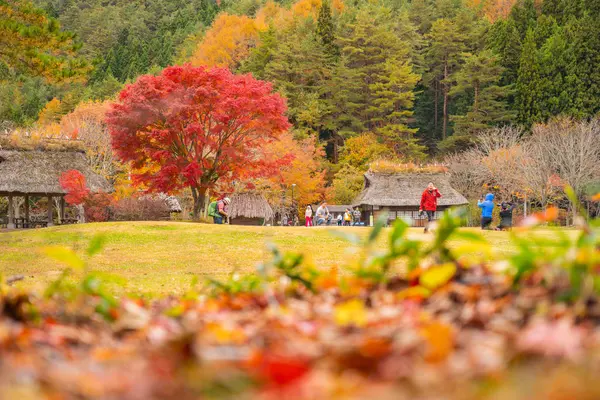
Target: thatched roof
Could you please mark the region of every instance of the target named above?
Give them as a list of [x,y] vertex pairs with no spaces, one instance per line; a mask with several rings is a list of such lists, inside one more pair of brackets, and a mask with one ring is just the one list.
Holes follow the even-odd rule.
[[14,193],[44,195],[52,194],[57,195],[66,193],[59,184],[59,178],[64,172],[74,169],[79,171],[85,176],[87,186],[93,191],[113,191],[106,179],[92,171],[83,152],[75,151],[46,151],[0,150],[0,193]]
[[177,197],[166,194],[167,193],[154,193],[142,195],[140,198],[143,199],[150,199],[154,200],[154,199],[163,201],[168,208],[170,213],[181,213],[182,209],[181,205]]
[[249,218],[259,218],[270,219],[275,215],[271,207],[265,198],[261,194],[255,193],[237,193],[230,196],[232,204],[228,205],[230,218],[244,217]]
[[448,174],[436,173],[377,173],[369,171],[364,176],[365,179],[364,188],[360,195],[354,200],[353,204],[358,205],[387,206],[419,206],[422,193],[425,189],[429,182],[433,182],[443,196],[438,201],[438,205],[443,206],[448,206],[463,205],[468,203],[467,199],[450,186]]

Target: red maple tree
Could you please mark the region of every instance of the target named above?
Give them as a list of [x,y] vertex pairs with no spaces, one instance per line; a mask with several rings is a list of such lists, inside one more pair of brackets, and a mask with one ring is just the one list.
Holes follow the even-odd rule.
[[90,192],[86,185],[86,180],[84,175],[79,170],[68,170],[59,177],[59,182],[62,188],[68,192],[65,196],[65,200],[68,204],[77,205],[84,203]]
[[254,79],[251,75],[235,75],[223,68],[194,67],[189,65],[167,67],[159,76],[145,75],[124,89],[108,114],[107,121],[117,156],[124,162],[130,163],[133,170],[132,179],[134,183],[147,186],[149,191],[171,192],[190,187],[194,201],[193,216],[197,218],[208,189],[212,188],[221,179],[228,181],[256,176],[269,175],[283,160],[272,160],[261,156],[264,145],[276,139],[291,126],[285,116],[286,106],[284,99],[273,91],[271,84]]

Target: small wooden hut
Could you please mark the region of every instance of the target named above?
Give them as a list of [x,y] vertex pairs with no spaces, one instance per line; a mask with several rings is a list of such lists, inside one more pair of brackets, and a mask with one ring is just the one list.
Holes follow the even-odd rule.
[[230,218],[230,223],[236,225],[264,225],[272,221],[274,214],[273,210],[265,198],[265,197],[257,193],[246,192],[244,193],[237,193],[230,196],[231,200],[228,211]]
[[[61,198],[61,221],[64,216],[64,202],[65,190],[60,186],[59,179],[62,174],[69,170],[78,170],[85,176],[87,185],[91,191],[112,191],[112,187],[105,178],[93,172],[89,165],[84,152],[75,150],[65,150],[59,151],[10,149],[12,150],[0,150],[0,196],[8,197],[8,217],[6,221],[7,228],[24,227],[29,227],[29,197],[47,197],[49,206],[47,213],[47,220],[40,221],[43,226],[52,226],[54,220],[53,209],[53,198]],[[15,222],[13,202],[16,197],[24,197],[25,216]]]
[[[353,205],[361,207],[362,217],[368,224],[372,216],[375,221],[382,213],[386,213],[390,220],[401,218],[411,223],[412,226],[424,226],[426,217],[419,214],[419,209],[421,197],[429,182],[433,182],[443,196],[438,201],[438,211],[443,211],[454,206],[460,206],[468,204],[467,199],[450,186],[448,174],[442,173],[384,173],[369,171],[364,176],[364,188],[360,195],[354,200]],[[436,218],[441,214],[437,213]]]

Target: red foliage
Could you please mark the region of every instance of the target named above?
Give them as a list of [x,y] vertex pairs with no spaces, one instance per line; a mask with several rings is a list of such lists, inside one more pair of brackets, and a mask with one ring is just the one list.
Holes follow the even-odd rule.
[[90,192],[86,185],[86,180],[84,175],[77,170],[70,170],[65,172],[60,176],[59,181],[62,188],[67,191],[65,199],[68,204],[77,205],[82,204],[88,196]]
[[91,222],[104,222],[109,220],[110,214],[110,209],[113,199],[111,195],[104,192],[100,192],[96,193],[92,193],[86,198],[84,203],[85,215],[86,221]]
[[122,91],[118,102],[113,105],[107,119],[116,154],[122,161],[130,163],[136,173],[132,174],[133,183],[147,186],[151,192],[171,192],[187,187],[191,187],[198,206],[207,189],[213,187],[222,178],[233,180],[269,175],[281,166],[281,161],[262,158],[261,151],[266,144],[278,138],[290,125],[285,115],[286,107],[285,102],[281,96],[272,92],[271,84],[254,79],[251,75],[234,75],[228,69],[218,68],[193,67],[189,65],[168,67],[159,76],[145,75]]

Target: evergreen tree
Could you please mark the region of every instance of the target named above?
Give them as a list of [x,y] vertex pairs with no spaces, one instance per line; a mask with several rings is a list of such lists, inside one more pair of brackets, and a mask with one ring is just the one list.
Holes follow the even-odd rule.
[[317,33],[325,50],[331,57],[335,57],[338,55],[339,51],[335,43],[335,38],[333,21],[331,11],[331,6],[328,0],[324,0],[320,8],[317,23]]
[[276,30],[271,24],[266,31],[260,33],[260,44],[252,50],[248,58],[243,61],[238,72],[245,73],[251,72],[257,79],[265,79],[265,70],[268,64],[272,61],[274,53],[277,47],[277,43]]
[[541,101],[543,96],[540,78],[540,68],[535,41],[534,29],[530,29],[527,33],[523,44],[516,87],[516,102],[518,113],[518,120],[526,126],[530,126],[535,122],[542,120]]
[[463,54],[466,49],[465,41],[466,37],[464,33],[459,30],[457,24],[452,20],[442,18],[435,21],[429,34],[430,44],[427,54],[427,62],[429,66],[429,70],[427,74],[427,80],[434,89],[434,96],[435,105],[434,116],[436,131],[438,126],[437,120],[438,116],[438,100],[441,95],[443,103],[441,112],[442,116],[442,140],[447,137],[449,114],[449,94],[452,84],[450,77],[453,72],[457,69],[462,61]]
[[503,69],[498,58],[490,49],[476,54],[470,54],[465,60],[464,66],[452,76],[455,84],[450,93],[451,96],[467,96],[472,99],[472,104],[465,115],[451,117],[455,124],[455,135],[467,135],[473,137],[479,131],[502,122],[509,122],[515,116],[507,111],[506,98],[510,92],[510,86],[499,86],[499,82]]

